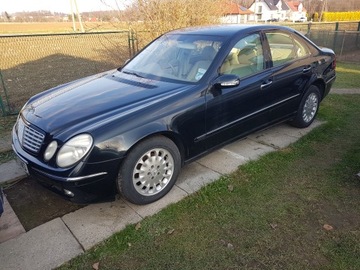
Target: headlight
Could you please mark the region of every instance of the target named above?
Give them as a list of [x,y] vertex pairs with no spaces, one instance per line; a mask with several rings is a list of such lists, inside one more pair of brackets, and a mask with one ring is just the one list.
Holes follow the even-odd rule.
[[81,134],[71,139],[63,145],[57,155],[57,165],[60,167],[64,168],[73,165],[83,158],[89,151],[92,146],[93,141],[92,137],[88,134]]
[[52,141],[48,146],[45,151],[44,155],[44,159],[45,161],[49,161],[52,158],[56,151],[58,146],[58,143],[56,141]]

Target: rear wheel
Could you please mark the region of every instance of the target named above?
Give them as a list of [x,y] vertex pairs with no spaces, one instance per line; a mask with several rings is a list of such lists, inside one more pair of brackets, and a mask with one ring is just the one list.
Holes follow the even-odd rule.
[[296,127],[303,128],[308,127],[314,120],[317,114],[319,108],[320,100],[320,93],[319,88],[313,85],[309,87],[309,88],[302,99],[296,116],[290,123],[292,125]]
[[179,173],[181,165],[181,160],[179,151],[176,145],[168,138],[161,136],[156,136],[139,143],[129,154],[123,163],[120,169],[117,181],[117,185],[119,190],[124,197],[131,202],[137,204],[147,204],[155,201],[167,194],[175,183]]

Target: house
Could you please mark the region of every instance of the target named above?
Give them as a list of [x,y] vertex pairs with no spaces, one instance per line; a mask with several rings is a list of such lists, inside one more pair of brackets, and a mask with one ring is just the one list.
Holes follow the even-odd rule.
[[249,9],[250,10],[254,12],[254,16],[250,16],[250,20],[256,21],[283,21],[288,18],[286,17],[290,9],[288,5],[287,6],[283,0],[255,0],[252,4]]
[[303,7],[302,0],[254,0],[249,9],[254,12],[254,15],[250,16],[249,20],[256,21],[283,21],[287,20],[296,21],[306,17],[306,9]]
[[290,10],[289,11],[286,16],[287,16],[287,19],[294,22],[296,21],[300,21],[306,18],[306,14],[307,12],[304,6],[303,5],[302,1],[296,0],[290,0],[292,1],[287,1],[285,2],[288,6]]
[[236,2],[229,1],[224,8],[224,15],[221,19],[221,23],[231,23],[235,24],[242,23],[246,23],[248,20],[248,16],[252,14],[253,14],[253,12],[242,6],[235,3]]

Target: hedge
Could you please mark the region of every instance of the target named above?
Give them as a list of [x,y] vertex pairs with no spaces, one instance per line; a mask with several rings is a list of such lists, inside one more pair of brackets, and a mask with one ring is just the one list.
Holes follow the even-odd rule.
[[359,21],[360,19],[360,11],[350,11],[348,12],[324,12],[322,16],[322,21],[332,22],[333,21]]

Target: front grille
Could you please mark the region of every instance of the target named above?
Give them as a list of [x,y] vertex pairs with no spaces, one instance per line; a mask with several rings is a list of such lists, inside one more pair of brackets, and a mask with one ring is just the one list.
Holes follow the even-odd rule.
[[18,122],[18,129],[17,127],[18,135],[19,139],[23,148],[35,153],[38,153],[40,149],[43,142],[45,135],[40,132],[25,124],[23,120],[20,118]]

